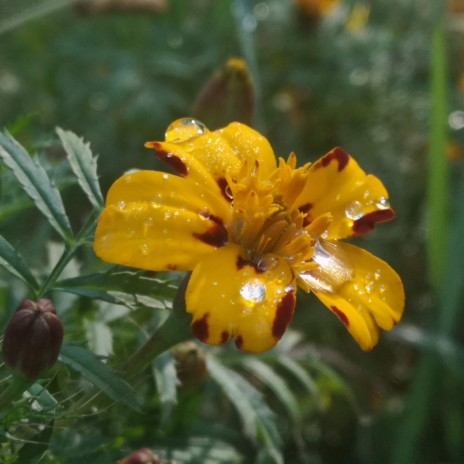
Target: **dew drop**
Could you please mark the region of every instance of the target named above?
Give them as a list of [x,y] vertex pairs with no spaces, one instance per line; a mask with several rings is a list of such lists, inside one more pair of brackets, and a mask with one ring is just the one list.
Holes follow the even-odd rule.
[[185,142],[205,134],[208,131],[205,125],[201,122],[195,119],[189,118],[181,118],[171,123],[166,131],[165,136],[165,141],[173,143]]
[[382,274],[380,270],[377,270],[374,274],[374,278],[377,280],[379,280],[382,276]]
[[388,199],[389,198],[381,197],[377,199],[375,203],[376,207],[380,209],[386,209],[390,208],[390,203]]
[[120,201],[116,203],[116,207],[120,210],[122,210],[126,209],[126,203],[124,201]]
[[343,249],[334,242],[331,242],[321,239],[315,242],[315,253],[312,260],[319,266],[314,270],[300,274],[300,278],[313,290],[328,293],[333,293],[345,283],[353,278],[353,269],[351,264]]
[[364,214],[363,209],[363,205],[358,201],[354,201],[346,207],[345,212],[345,214],[349,219],[356,220],[360,219]]
[[149,245],[145,243],[140,246],[140,250],[142,254],[143,255],[145,256],[149,254],[150,250]]
[[266,297],[266,288],[264,284],[257,280],[251,280],[244,284],[240,289],[240,294],[244,300],[249,303],[255,304],[260,303],[264,301]]
[[275,256],[264,256],[258,261],[257,265],[258,269],[265,271],[268,271],[273,269],[278,265],[279,261]]

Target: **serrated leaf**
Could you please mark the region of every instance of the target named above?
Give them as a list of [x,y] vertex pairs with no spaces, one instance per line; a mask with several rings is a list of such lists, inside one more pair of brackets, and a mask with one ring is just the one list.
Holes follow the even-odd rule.
[[39,288],[39,284],[31,272],[28,266],[24,261],[22,257],[19,253],[4,237],[0,235],[0,265],[4,267],[9,272],[20,279],[34,291]]
[[65,211],[61,196],[55,185],[53,184],[44,168],[37,159],[31,158],[27,152],[7,131],[0,132],[0,156],[4,162],[12,171],[24,190],[60,236],[67,241],[73,236],[71,226]]
[[295,423],[299,420],[299,411],[296,399],[292,392],[289,388],[287,383],[272,367],[258,359],[253,357],[248,357],[243,360],[242,365],[251,373],[261,380],[274,394],[285,408],[288,414]]
[[132,409],[140,412],[140,406],[135,398],[133,389],[112,370],[92,353],[86,349],[76,345],[64,342],[61,349],[60,356],[60,360],[67,365],[81,374],[87,380],[103,391],[107,395],[116,402],[123,403]]
[[284,368],[291,374],[306,388],[309,393],[313,394],[317,402],[319,402],[319,391],[316,383],[307,371],[298,363],[289,357],[281,355],[277,359],[280,365]]
[[236,372],[224,366],[215,358],[209,354],[207,360],[208,371],[213,380],[221,387],[225,395],[234,406],[241,420],[245,434],[255,445],[264,447],[264,452],[268,460],[266,462],[278,464],[283,464],[283,459],[281,451],[281,440],[277,426],[276,419],[274,415],[267,405],[262,394],[243,377]]
[[177,404],[177,387],[179,383],[175,366],[175,360],[171,352],[166,352],[155,358],[153,362],[153,370],[157,388],[159,398],[161,405],[161,425],[166,424],[170,418],[174,405]]
[[104,203],[103,197],[100,188],[97,172],[97,157],[93,157],[89,144],[72,132],[57,128],[56,131],[67,154],[68,159],[72,169],[77,178],[79,184],[93,206],[100,209]]
[[99,273],[89,274],[69,279],[61,280],[55,284],[54,289],[88,297],[94,299],[98,299],[112,303],[123,305],[131,309],[136,309],[143,305],[154,309],[165,309],[169,308],[177,288],[168,282],[149,276],[145,273],[141,272],[119,271],[114,272],[112,271],[106,273]]

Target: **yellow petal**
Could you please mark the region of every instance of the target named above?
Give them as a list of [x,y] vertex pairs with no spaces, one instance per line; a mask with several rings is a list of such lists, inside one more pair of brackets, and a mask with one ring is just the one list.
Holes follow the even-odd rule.
[[225,197],[225,189],[227,185],[226,179],[228,174],[235,175],[239,171],[240,163],[225,139],[211,132],[182,143],[156,142],[148,142],[144,146],[154,148],[158,157],[169,165],[179,174],[191,180],[200,184],[210,190],[221,192]]
[[[275,168],[276,164],[274,153],[267,139],[246,125],[234,122],[225,128],[212,132],[206,130],[192,133],[192,120],[184,118],[176,121],[169,127],[166,134],[167,142],[148,142],[144,145],[149,148],[154,148],[158,157],[169,165],[179,174],[201,184],[206,188],[213,191],[219,190],[227,200],[227,178],[236,178],[244,161],[248,161],[252,167],[257,162],[260,167],[259,173],[265,177]],[[176,137],[172,136],[173,132]]]
[[261,352],[272,348],[283,335],[292,318],[296,300],[293,273],[286,261],[274,256],[267,256],[267,266],[261,267],[246,260],[243,251],[238,245],[230,244],[204,257],[194,269],[186,293],[186,310],[193,315],[192,329],[196,336],[203,342],[216,345],[234,338],[237,346],[244,351]]
[[98,222],[94,245],[95,253],[102,259],[108,262],[150,270],[191,270],[202,257],[226,243],[228,235],[223,218],[230,214],[228,205],[225,201],[210,194],[199,186],[179,177],[152,171],[141,171],[136,173],[124,176],[113,185],[108,194],[107,204]]
[[309,167],[307,174],[306,186],[297,201],[301,211],[308,213],[305,222],[309,223],[320,215],[330,212],[334,218],[328,229],[328,239],[339,239],[354,236],[359,236],[371,231],[377,222],[383,222],[393,219],[394,213],[389,204],[387,191],[379,179],[372,175],[367,175],[359,166],[354,159],[340,148],[336,148]]
[[256,160],[259,165],[260,174],[267,177],[276,167],[276,159],[272,148],[267,139],[259,133],[246,125],[235,122],[222,129],[215,131],[227,140],[230,146],[241,162],[247,161],[252,166]]
[[377,344],[379,336],[379,329],[390,330],[398,323],[402,316],[405,300],[403,286],[401,280],[397,274],[387,263],[364,250],[355,246],[344,243],[338,243],[337,247],[342,247],[345,255],[351,263],[353,274],[352,280],[348,281],[332,293],[319,291],[314,291],[315,295],[334,313],[338,316],[363,350],[369,351]]

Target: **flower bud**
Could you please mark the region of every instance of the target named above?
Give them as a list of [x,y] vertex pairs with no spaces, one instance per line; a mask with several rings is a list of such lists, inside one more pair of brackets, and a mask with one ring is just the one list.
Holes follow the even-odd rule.
[[151,451],[151,450],[147,448],[143,448],[138,450],[126,457],[119,461],[119,464],[160,464],[160,460],[158,456]]
[[183,388],[187,388],[199,385],[204,382],[207,372],[206,361],[204,351],[193,342],[186,342],[176,346],[173,350],[173,354],[177,364],[177,376]]
[[209,129],[214,129],[225,126],[234,121],[250,124],[253,118],[254,108],[255,92],[251,74],[246,64],[242,59],[236,58],[232,58],[209,79],[200,93],[195,104],[192,112],[194,117],[202,121]]
[[40,299],[36,302],[26,299],[20,303],[5,330],[3,342],[3,357],[7,366],[29,379],[35,379],[44,371],[52,367],[58,358],[63,338],[63,326],[51,301],[47,299]]

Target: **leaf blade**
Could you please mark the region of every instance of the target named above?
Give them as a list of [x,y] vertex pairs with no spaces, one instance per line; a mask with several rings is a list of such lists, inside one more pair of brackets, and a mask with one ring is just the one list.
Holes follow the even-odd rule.
[[91,352],[79,346],[70,343],[64,342],[61,349],[60,356],[60,360],[67,365],[81,374],[86,379],[97,387],[113,400],[117,402],[121,402],[136,411],[140,411],[140,406],[135,397],[132,387],[114,373],[114,371],[101,361]]
[[98,179],[97,168],[97,157],[93,157],[89,143],[84,142],[82,138],[70,131],[66,131],[58,127],[56,131],[66,152],[69,163],[82,189],[87,196],[90,202],[95,208],[99,208],[103,207],[104,202]]
[[39,290],[39,284],[29,269],[29,268],[19,253],[4,237],[0,235],[0,265],[13,275],[19,278],[34,291]]
[[281,440],[274,415],[267,405],[261,393],[254,387],[243,377],[233,370],[224,366],[216,359],[211,354],[207,358],[208,371],[212,378],[222,389],[229,400],[234,406],[241,419],[245,433],[250,440],[257,446],[264,446],[259,453],[261,459],[268,463],[283,464],[283,458],[281,450]]
[[46,217],[50,224],[62,238],[68,242],[73,235],[72,229],[68,218],[66,214],[60,193],[49,177],[46,171],[37,159],[30,157],[25,148],[18,143],[6,130],[0,133],[0,157],[4,162],[12,171],[25,192],[33,201],[42,214]]

